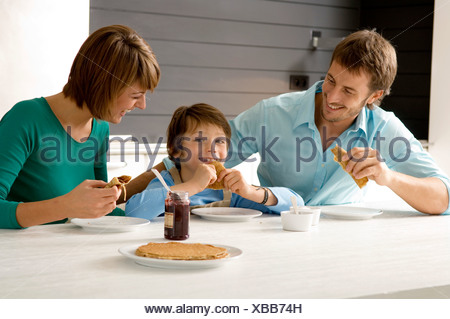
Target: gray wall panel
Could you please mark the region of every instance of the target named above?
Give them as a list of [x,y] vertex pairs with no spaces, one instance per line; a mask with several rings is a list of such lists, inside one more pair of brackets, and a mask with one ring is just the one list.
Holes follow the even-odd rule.
[[[271,97],[275,94],[247,93],[239,93],[235,92],[231,93],[227,92],[188,92],[155,90],[155,93],[147,95],[147,108],[144,110],[135,110],[130,114],[149,115],[155,115],[172,114],[175,109],[179,106],[184,105],[188,106],[197,103],[208,103],[222,110],[227,115],[233,116],[242,112],[262,99]],[[165,109],[161,109],[163,105]]]
[[327,64],[324,65],[324,61],[328,61],[330,57],[330,52],[321,50],[315,51],[304,49],[300,50],[296,49],[275,48],[244,46],[237,46],[222,44],[189,43],[181,42],[171,42],[155,40],[149,40],[149,42],[156,53],[159,63],[163,65],[177,66],[208,67],[236,69],[268,70],[285,71],[310,72],[322,72],[327,69]]
[[162,70],[161,81],[154,94],[148,94],[146,111],[136,110],[125,117],[120,125],[111,125],[111,134],[131,134],[156,138],[164,134],[173,111],[180,105],[189,105],[199,102],[209,103],[219,108],[231,118],[263,99],[289,91],[289,76],[294,74],[309,75],[309,85],[319,80],[327,71],[332,50],[311,50],[310,34],[312,29],[321,31],[323,37],[342,37],[358,28],[359,22],[359,1],[354,0],[288,1],[244,0],[139,0],[123,1],[91,0],[91,32],[103,26],[113,24],[124,24],[133,27],[149,42],[156,54]]
[[333,29],[352,29],[354,25],[359,23],[359,5],[339,7],[341,0],[332,1],[335,5],[320,5],[304,2],[249,0],[132,0],[125,1],[120,0],[93,0],[90,7],[112,10],[133,12],[150,13],[168,17],[182,16],[203,19],[241,21],[249,23],[259,22],[261,23],[306,26],[314,26]]
[[[238,21],[203,19],[190,17],[170,16],[147,13],[115,11],[96,9],[91,9],[91,32],[103,26],[114,24],[125,24],[131,26],[151,43],[153,39],[157,40],[236,45],[303,49],[310,48],[310,32],[312,28],[323,31],[323,37],[338,37],[350,33],[342,30],[328,30],[313,26],[309,27],[260,23],[251,23]],[[324,21],[329,17],[323,16]]]
[[[157,89],[161,90],[182,91],[233,92],[248,92],[266,94],[266,93],[275,94],[289,90],[288,85],[290,72],[274,71],[244,70],[217,69],[207,68],[203,69],[187,67],[177,67],[165,66],[162,68],[163,76]],[[310,80],[314,82],[320,79],[321,73],[316,74],[310,73],[306,73],[310,76]]]

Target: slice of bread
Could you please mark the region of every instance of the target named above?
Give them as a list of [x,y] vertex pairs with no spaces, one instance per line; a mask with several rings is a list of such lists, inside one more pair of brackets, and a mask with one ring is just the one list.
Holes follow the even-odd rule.
[[123,175],[119,177],[115,177],[103,188],[111,188],[115,186],[121,187],[124,193],[124,201],[126,201],[126,189],[125,185],[131,181],[132,177],[127,175]]
[[[216,174],[217,176],[219,175],[221,171],[225,170],[225,168],[222,163],[217,161],[214,161],[208,164],[213,164],[216,170]],[[224,189],[224,185],[223,180],[219,182],[217,182],[217,181],[207,186],[207,188],[209,188],[217,190]]]
[[[332,149],[331,150],[334,155],[334,160],[345,170],[346,167],[349,161],[350,160],[344,161],[342,161],[342,156],[348,153],[344,150],[344,149],[337,145]],[[363,188],[367,183],[369,178],[365,177],[364,177],[360,179],[356,179],[351,173],[348,173],[353,179],[355,181],[359,188]]]

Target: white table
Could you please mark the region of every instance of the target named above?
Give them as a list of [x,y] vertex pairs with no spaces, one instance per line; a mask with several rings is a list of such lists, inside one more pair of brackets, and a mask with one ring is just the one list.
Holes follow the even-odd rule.
[[244,255],[220,268],[195,270],[175,270],[151,268],[139,265],[117,253],[119,248],[126,245],[144,243],[163,237],[163,221],[161,217],[137,232],[92,234],[72,224],[37,226],[22,230],[0,230],[0,298],[297,298],[348,298],[446,285],[450,285],[450,216],[427,216],[414,211],[406,206],[386,202],[382,205],[374,204],[370,206],[382,206],[384,213],[370,220],[353,221],[322,218],[316,229],[307,233],[282,231],[279,216],[265,215],[247,222],[237,223],[223,223],[204,220],[196,216],[191,219],[191,237],[188,242],[205,242],[234,246],[244,250]]

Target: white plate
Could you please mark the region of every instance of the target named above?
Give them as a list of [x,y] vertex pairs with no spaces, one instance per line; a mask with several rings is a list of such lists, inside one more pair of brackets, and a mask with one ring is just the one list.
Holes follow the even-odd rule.
[[133,217],[117,216],[104,216],[99,218],[93,219],[73,218],[70,222],[81,227],[85,230],[90,231],[118,232],[124,232],[135,231],[140,227],[146,225],[150,223],[150,221],[145,219]]
[[239,257],[243,254],[242,250],[237,248],[225,245],[214,245],[214,246],[226,248],[230,256],[225,258],[212,260],[169,260],[152,258],[137,256],[135,253],[136,249],[141,246],[146,244],[138,244],[126,246],[119,249],[119,252],[126,257],[132,259],[138,264],[150,267],[173,269],[191,269],[214,268],[219,267],[224,265],[228,262],[233,260]]
[[231,222],[235,222],[246,221],[252,218],[257,217],[262,215],[262,212],[256,210],[243,208],[233,207],[208,207],[206,208],[197,208],[192,210],[192,213],[201,217],[205,219],[214,221]]
[[362,220],[369,219],[375,216],[383,214],[382,210],[378,209],[360,207],[346,206],[321,206],[321,213],[328,216],[343,219]]

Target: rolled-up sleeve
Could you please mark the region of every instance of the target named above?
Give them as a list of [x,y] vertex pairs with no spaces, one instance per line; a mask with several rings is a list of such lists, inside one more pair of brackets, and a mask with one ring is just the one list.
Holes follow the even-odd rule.
[[[418,178],[433,177],[440,179],[447,188],[448,197],[450,200],[450,179],[444,171],[440,169],[430,154],[424,150],[421,144],[404,125],[398,118],[392,117],[380,131],[380,136],[384,138],[379,149],[382,158],[386,161],[386,165],[391,169],[398,172]],[[450,207],[449,205],[443,214],[450,214]]]
[[277,205],[268,206],[246,199],[236,194],[233,195],[231,206],[235,207],[239,207],[253,209],[258,210],[264,213],[280,214],[283,211],[288,211],[291,205],[291,196],[295,196],[297,201],[297,205],[304,206],[304,202],[303,198],[292,190],[288,188],[282,187],[267,187],[274,195],[277,199]]

